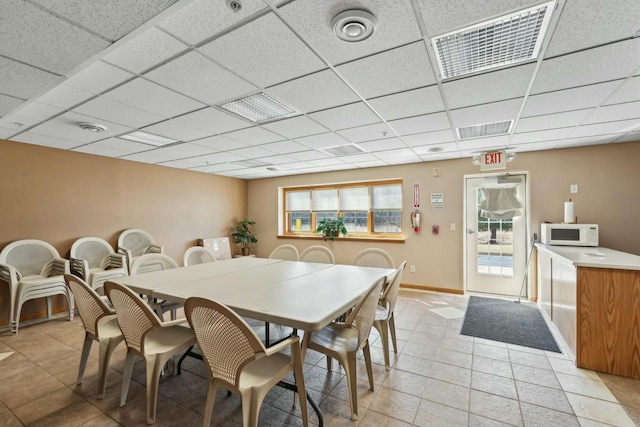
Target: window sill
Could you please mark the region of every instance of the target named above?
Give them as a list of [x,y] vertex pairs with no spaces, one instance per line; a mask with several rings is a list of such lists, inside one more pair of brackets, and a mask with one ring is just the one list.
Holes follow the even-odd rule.
[[[395,238],[395,237],[348,237],[335,237],[335,241],[352,241],[363,242],[371,241],[387,243],[398,243],[405,244],[405,236]],[[308,240],[323,240],[323,237],[319,235],[318,236],[308,235],[277,235],[277,239],[285,239]]]

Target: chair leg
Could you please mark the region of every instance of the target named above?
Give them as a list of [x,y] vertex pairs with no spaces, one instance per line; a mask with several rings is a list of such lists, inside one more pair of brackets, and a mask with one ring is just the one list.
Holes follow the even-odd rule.
[[344,369],[346,374],[349,393],[351,407],[352,411],[352,415],[351,419],[354,421],[358,420],[357,392],[356,360],[356,356],[357,352],[347,353],[347,357],[343,364]]
[[326,357],[327,369],[329,371],[331,371],[332,367],[332,359],[331,357],[327,355]]
[[13,334],[17,333],[17,325],[15,321],[16,300],[17,296],[17,286],[10,285],[10,289],[9,312],[9,325],[11,333]]
[[75,305],[73,293],[68,289],[67,288],[67,292],[65,295],[68,304],[69,310],[69,321],[73,321]]
[[126,402],[128,391],[129,386],[132,374],[133,366],[135,359],[135,354],[128,349],[126,358],[124,371],[122,383],[121,395],[121,399],[120,406],[124,406]]
[[374,386],[372,368],[370,350],[369,344],[367,339],[363,348],[363,353],[369,381],[371,391],[374,391]]
[[389,328],[392,340],[394,351],[397,355],[398,350],[397,349],[396,331],[395,324],[394,313],[392,312],[390,316],[388,321],[389,325]]
[[[306,391],[304,383],[304,375],[302,365],[302,361],[301,357],[300,348],[296,344],[296,348],[292,348],[291,354],[292,358],[292,363],[294,372],[295,382],[298,390],[298,394],[300,402],[300,407],[303,424],[303,427],[308,427],[308,417],[306,395]],[[295,403],[295,393],[294,395],[294,405]]]
[[46,300],[47,314],[47,318],[51,318],[52,316],[52,297],[47,295]]
[[245,389],[247,390],[242,390],[241,395],[243,419],[243,427],[257,427],[258,423],[259,411],[261,402],[259,398],[252,393],[252,389]]
[[390,369],[389,351],[388,332],[388,323],[384,320],[375,320],[373,325],[379,333],[382,344],[383,353],[384,357],[385,368],[388,372]]
[[106,387],[106,381],[108,373],[110,359],[113,352],[118,345],[123,340],[110,338],[104,339],[99,339],[100,350],[99,357],[99,377],[98,392],[97,399],[103,399]]
[[158,392],[160,375],[165,361],[160,355],[146,355],[146,382],[147,390],[146,394],[147,402],[147,424],[154,424],[155,422],[157,403]]
[[209,383],[206,403],[204,415],[203,427],[209,427],[212,417],[212,413],[214,406],[216,396],[217,392],[217,387],[211,380]]
[[83,346],[77,380],[77,385],[82,384],[83,378],[91,348],[92,347],[93,339],[86,333]]

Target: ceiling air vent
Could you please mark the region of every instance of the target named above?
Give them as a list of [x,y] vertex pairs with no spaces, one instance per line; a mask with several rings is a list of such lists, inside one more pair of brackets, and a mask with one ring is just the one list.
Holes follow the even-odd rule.
[[438,64],[442,79],[455,77],[536,58],[541,47],[545,32],[548,26],[555,3],[552,1],[510,14],[431,38],[434,47]]
[[457,128],[458,137],[460,140],[507,134],[510,132],[514,120],[510,121],[496,122],[477,125],[467,127]]
[[343,156],[356,154],[360,154],[366,151],[354,144],[348,144],[346,145],[336,146],[323,148],[319,150],[327,154],[334,156]]
[[99,132],[103,132],[107,130],[107,127],[103,125],[91,123],[83,122],[78,122],[77,124],[81,129],[89,131],[98,133]]
[[140,131],[136,131],[124,135],[118,136],[118,138],[132,141],[146,144],[156,146],[163,146],[174,143],[178,142],[178,140],[149,133]]
[[272,166],[272,164],[259,160],[251,159],[247,159],[249,160],[234,161],[233,164],[241,166],[248,168],[255,167]]
[[299,112],[280,101],[263,92],[260,92],[255,94],[234,100],[221,105],[221,108],[247,119],[255,123],[262,123],[298,114]]

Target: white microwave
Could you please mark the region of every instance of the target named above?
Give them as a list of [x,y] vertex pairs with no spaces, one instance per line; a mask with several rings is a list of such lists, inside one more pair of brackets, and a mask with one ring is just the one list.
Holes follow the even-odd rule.
[[598,224],[565,224],[541,223],[541,240],[543,244],[553,245],[574,246],[598,246]]

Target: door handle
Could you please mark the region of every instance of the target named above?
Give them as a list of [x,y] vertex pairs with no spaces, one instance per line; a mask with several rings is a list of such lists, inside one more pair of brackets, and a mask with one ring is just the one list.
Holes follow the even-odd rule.
[[476,230],[468,229],[467,230],[467,234],[473,234],[477,232]]

